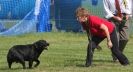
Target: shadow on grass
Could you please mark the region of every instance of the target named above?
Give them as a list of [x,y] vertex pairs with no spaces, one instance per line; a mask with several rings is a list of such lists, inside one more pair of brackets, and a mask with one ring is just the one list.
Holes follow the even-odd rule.
[[4,68],[0,68],[0,70],[4,71],[7,70],[19,70],[23,68],[13,68],[9,69],[8,67],[2,67]]
[[[66,65],[64,66],[69,66],[76,65],[78,67],[86,67],[85,64],[86,60],[78,59],[74,59],[76,60],[68,60],[69,64],[70,65]],[[113,61],[109,60],[93,60],[93,62],[94,62],[103,63],[101,62],[113,63]],[[91,68],[92,67],[97,65],[96,64],[92,64]]]
[[103,62],[112,63],[114,61],[108,60],[93,60],[93,62]]
[[[102,62],[107,63],[115,63],[113,61],[109,60],[93,60],[93,62],[97,62],[101,65]],[[79,67],[86,67],[84,63],[84,65],[79,64],[75,66]],[[99,65],[95,64],[92,63],[91,67],[97,66]],[[85,62],[86,62],[86,61],[85,60]],[[117,62],[116,61],[116,63],[117,63]]]
[[70,66],[74,66],[78,64],[82,63],[86,60],[82,59],[68,59],[66,60],[65,61],[64,67],[65,66],[66,67]]
[[8,70],[10,68],[0,68],[0,70]]
[[29,68],[24,69],[20,67],[15,68],[11,68],[11,69],[7,67],[2,67],[4,68],[0,68],[1,71],[5,71],[10,70],[10,71],[19,70],[30,70],[34,68],[29,69]]

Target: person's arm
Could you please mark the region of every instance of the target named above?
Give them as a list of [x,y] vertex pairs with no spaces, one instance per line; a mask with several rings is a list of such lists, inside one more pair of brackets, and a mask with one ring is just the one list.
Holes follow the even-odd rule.
[[109,19],[112,18],[118,21],[119,22],[123,21],[121,20],[123,19],[119,17],[114,15],[113,14],[110,9],[111,8],[113,7],[109,7],[112,5],[108,2],[110,0],[103,0],[104,11],[105,13],[105,18]]
[[110,11],[109,6],[108,0],[103,0],[104,11],[105,13],[105,18],[109,19],[113,17],[114,16],[112,12]]
[[112,48],[113,45],[110,38],[110,34],[108,29],[106,25],[102,24],[101,23],[100,29],[102,29],[105,33],[107,37],[107,44],[109,48]]

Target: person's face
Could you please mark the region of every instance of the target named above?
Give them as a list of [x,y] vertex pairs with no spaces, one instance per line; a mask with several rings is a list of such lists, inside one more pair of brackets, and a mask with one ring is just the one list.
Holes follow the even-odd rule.
[[80,22],[86,22],[87,21],[87,17],[85,16],[79,16],[81,17],[77,17],[77,20]]

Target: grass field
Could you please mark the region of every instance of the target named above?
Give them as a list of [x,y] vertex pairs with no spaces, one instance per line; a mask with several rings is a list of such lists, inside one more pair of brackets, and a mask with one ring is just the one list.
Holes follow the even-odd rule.
[[[123,66],[118,63],[120,62],[113,63],[112,60],[110,50],[107,48],[106,43],[107,42],[103,42],[99,45],[101,45],[103,49],[102,51],[95,50],[93,65],[90,67],[84,67],[86,56],[86,49],[88,41],[87,40],[86,34],[82,33],[72,33],[56,32],[53,32],[49,33],[45,33],[31,34],[27,34],[18,36],[14,36],[6,37],[0,36],[0,59],[0,72],[133,72],[133,47],[133,39],[131,38],[124,52],[129,59],[131,64],[128,66]],[[9,49],[11,47],[14,45],[21,44],[30,44],[40,39],[44,39],[47,40],[50,44],[48,51],[43,51],[39,59],[41,63],[40,64],[37,68],[29,69],[22,70],[22,65],[18,63],[13,63],[12,68],[13,69],[9,69],[6,60],[6,56]],[[28,65],[27,62],[26,64]]]

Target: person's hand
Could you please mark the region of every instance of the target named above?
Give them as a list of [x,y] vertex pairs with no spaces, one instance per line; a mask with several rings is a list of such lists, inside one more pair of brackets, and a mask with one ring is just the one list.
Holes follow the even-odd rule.
[[123,21],[121,20],[123,19],[117,16],[112,17],[119,22]]
[[129,15],[126,15],[126,20],[128,20],[129,19]]
[[111,41],[110,39],[109,41],[107,41],[108,48],[112,48],[113,46],[112,42]]

